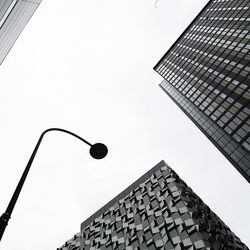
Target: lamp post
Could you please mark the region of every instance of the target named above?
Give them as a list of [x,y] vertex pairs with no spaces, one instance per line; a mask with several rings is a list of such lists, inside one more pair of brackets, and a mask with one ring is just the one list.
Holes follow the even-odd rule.
[[6,227],[10,218],[15,205],[24,183],[36,154],[42,140],[44,136],[47,132],[54,131],[58,131],[66,133],[71,135],[77,138],[85,143],[90,146],[90,148],[89,152],[92,157],[96,159],[101,159],[105,157],[107,155],[108,151],[107,147],[104,144],[100,143],[92,144],[87,141],[79,136],[69,131],[63,129],[57,128],[50,128],[46,130],[40,135],[40,136],[38,141],[33,151],[24,171],[15,190],[6,210],[2,215],[0,218],[0,242]]

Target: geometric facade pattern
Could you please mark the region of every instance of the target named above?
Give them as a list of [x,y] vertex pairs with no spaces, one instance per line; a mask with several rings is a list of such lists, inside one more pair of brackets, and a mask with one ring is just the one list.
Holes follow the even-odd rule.
[[65,242],[66,243],[62,246],[64,247],[58,248],[56,249],[59,250],[80,250],[80,233],[76,233],[78,234],[75,234],[73,238]]
[[1,64],[14,44],[18,37],[33,14],[41,2],[43,0],[28,0],[30,1],[22,0],[0,0],[0,64]]
[[121,250],[126,249],[149,249],[153,250],[158,249],[176,250],[215,249],[223,249],[227,250],[234,249],[248,249],[232,231],[225,225],[221,219],[208,208],[202,201],[179,177],[164,161],[162,161],[149,171],[116,197],[84,222],[81,224],[81,234],[66,242],[59,250],[64,250],[71,249],[75,250],[82,249],[86,250],[103,249],[117,249]]
[[154,70],[158,72],[165,80],[159,85],[197,126],[214,144],[245,178],[250,183],[250,64],[250,1],[246,0],[210,0],[207,4],[155,66]]

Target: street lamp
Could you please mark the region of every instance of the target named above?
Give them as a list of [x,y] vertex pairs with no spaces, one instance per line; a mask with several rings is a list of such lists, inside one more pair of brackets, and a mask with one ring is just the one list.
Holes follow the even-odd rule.
[[93,145],[84,139],[77,135],[69,131],[63,129],[57,128],[51,128],[46,130],[41,134],[39,139],[28,162],[18,184],[12,197],[5,212],[0,218],[0,242],[6,227],[10,218],[15,205],[24,183],[36,154],[42,140],[44,136],[47,132],[54,131],[58,131],[66,133],[71,135],[79,139],[90,146],[90,148],[89,152],[92,157],[96,159],[101,159],[105,157],[107,155],[108,151],[107,147],[104,144],[100,143],[93,144]]

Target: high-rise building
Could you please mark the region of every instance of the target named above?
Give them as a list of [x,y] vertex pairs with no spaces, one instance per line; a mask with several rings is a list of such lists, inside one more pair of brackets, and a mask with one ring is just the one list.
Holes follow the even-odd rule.
[[37,8],[42,0],[28,0],[30,1],[22,0],[0,0],[0,64],[1,64],[14,44],[18,37]]
[[81,233],[76,235],[57,250],[90,250],[94,249],[119,250],[129,249],[133,250],[146,249],[153,250],[157,249],[176,250],[189,250],[204,249],[223,250],[248,249],[223,222],[217,215],[213,213],[191,189],[179,177],[163,160],[108,203],[81,224]]
[[158,72],[164,79],[160,86],[167,94],[197,126],[208,138],[212,142],[245,178],[250,183],[250,121],[249,117],[250,113],[250,93],[249,89],[250,85],[250,31],[250,0],[210,0],[206,5],[170,48],[155,66],[154,70]]

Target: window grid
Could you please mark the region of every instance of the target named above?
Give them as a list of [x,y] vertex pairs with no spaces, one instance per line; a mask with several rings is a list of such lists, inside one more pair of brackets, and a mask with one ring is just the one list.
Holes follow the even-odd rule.
[[[207,24],[205,23],[207,22],[202,19],[200,19],[197,23],[197,24],[202,23]],[[196,44],[194,42],[194,41],[191,41],[191,46]],[[181,39],[179,43],[180,45],[182,43],[184,39]],[[200,46],[204,46],[205,45],[201,43],[198,47],[199,49]],[[171,54],[168,58],[169,58],[170,61],[172,59],[171,56]],[[173,50],[173,52],[177,52],[174,50],[177,50],[177,48]],[[171,61],[175,62],[176,57],[175,60],[173,57],[173,60]],[[185,56],[185,53],[184,54]]]
[[[224,132],[218,125],[213,123],[210,119],[195,106],[182,94],[175,89],[171,84],[164,80],[160,85],[169,95],[175,102],[179,104],[182,110],[191,118],[196,121],[198,127],[199,127],[205,132],[203,133],[218,146],[223,149],[226,154],[233,159],[234,162],[237,163],[241,161],[242,159],[246,159],[247,165],[242,166],[244,167],[248,166],[247,169],[250,169],[250,159],[247,160],[247,154],[235,140]],[[250,178],[250,173],[249,176]]]
[[[171,90],[165,91],[178,105],[195,123],[209,137],[213,138],[214,143],[220,145],[220,150],[227,157],[240,172],[239,167],[250,177],[250,128],[249,111],[250,95],[249,87],[250,66],[249,68],[250,55],[249,51],[250,47],[249,13],[250,7],[250,1],[236,0],[238,1],[211,1],[186,30],[154,68],[157,72],[163,76],[171,86]],[[162,82],[161,86],[164,90],[166,87]],[[186,103],[185,98],[190,102]]]
[[[202,109],[206,112],[207,109],[210,109],[210,112],[207,113],[212,116],[219,109],[215,108],[218,106],[215,101],[219,97],[218,95],[224,90],[218,91],[217,95],[213,94],[214,90],[216,90],[216,86],[215,88],[211,88],[210,95],[206,98],[201,99],[200,107],[205,101],[207,101],[209,97],[209,105],[207,105]],[[184,94],[189,95],[190,91],[192,91],[191,96],[187,96],[191,99],[193,95],[196,95],[196,100],[195,98],[194,103],[203,93],[204,92],[199,90],[200,88],[204,88],[204,85],[200,84],[200,87],[198,84],[198,88],[194,89],[193,90],[194,85],[188,84],[186,84],[186,86],[182,91],[182,92],[187,91],[187,87],[189,90],[189,92]],[[228,89],[226,88],[231,85],[231,92],[235,89],[240,88],[236,85],[232,85],[229,81],[224,87],[224,89]],[[172,73],[172,75],[170,75],[168,80],[170,81],[174,81],[178,79],[176,74]],[[226,122],[230,123],[235,117],[233,116]],[[236,54],[233,56],[236,57],[244,48],[243,46],[240,51]],[[193,79],[197,78],[197,77],[198,72],[196,75],[192,76]],[[207,67],[205,65],[209,64],[209,61],[206,61],[206,64],[202,66]],[[210,98],[211,94],[214,95],[213,99]],[[187,51],[186,52],[181,55],[189,54]],[[220,64],[224,63],[224,60],[221,60]],[[227,77],[225,75],[224,78],[221,78],[221,81]],[[221,100],[222,104],[227,100],[225,99],[225,101]],[[220,121],[217,117],[216,120],[220,122]],[[224,36],[228,36],[227,32]],[[222,53],[221,51],[221,55],[226,49],[226,47]],[[199,73],[202,69],[202,67],[201,67],[199,71]],[[217,86],[221,86],[218,82]],[[215,33],[212,37],[215,35],[219,35]],[[172,52],[172,54],[177,54],[174,52]],[[240,72],[244,70],[241,68]],[[197,91],[199,91],[198,95],[197,96]],[[190,81],[195,83],[193,80]],[[198,47],[202,46],[200,44]],[[187,56],[186,58],[188,59],[188,55]],[[182,56],[183,60],[184,59],[183,57],[185,56]],[[209,78],[209,75],[206,77]],[[211,81],[211,77],[210,75],[210,79]],[[221,112],[221,116],[223,115]],[[236,27],[233,28],[237,29]],[[226,111],[225,109],[224,114]],[[246,33],[245,36],[247,35]],[[231,106],[233,105],[232,103]]]
[[[170,81],[171,81],[171,79],[167,79]],[[208,78],[208,77],[207,76],[207,78]]]
[[[226,108],[223,113],[223,110],[220,115],[216,116],[215,120],[216,122],[220,120],[223,115],[232,107],[234,107],[239,110],[239,108],[235,106],[235,103],[240,100],[244,93],[248,91],[246,88],[244,92],[243,89],[241,94],[236,97],[238,98],[233,99],[230,97],[224,98],[220,103],[223,107],[224,103],[228,103],[230,104],[226,105],[227,109]],[[225,90],[231,83],[232,82],[228,82],[221,91],[216,94],[212,100],[211,98],[210,105],[213,105],[216,100],[219,99],[220,101],[220,94],[224,92],[222,91]],[[232,93],[236,92],[234,91],[239,87],[236,85],[235,84],[231,90],[230,89],[229,95]],[[216,109],[215,109],[209,114],[211,118],[215,113],[218,110]],[[233,114],[236,115],[236,114],[237,113]]]

